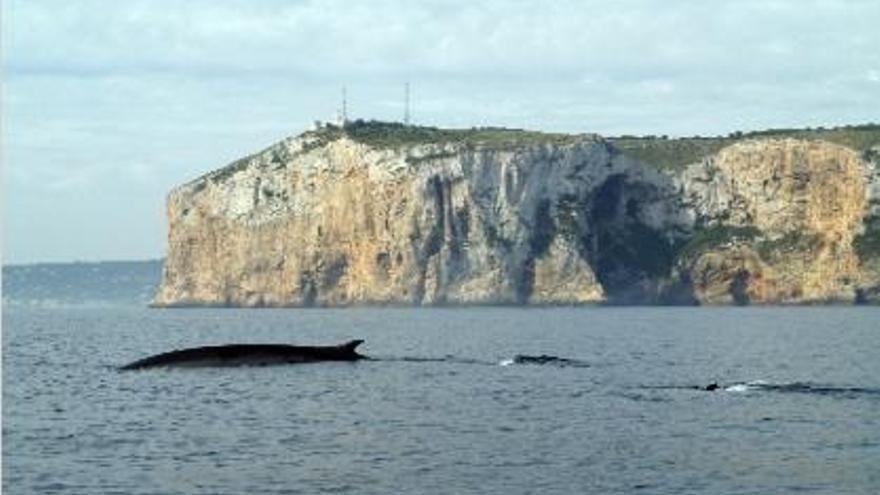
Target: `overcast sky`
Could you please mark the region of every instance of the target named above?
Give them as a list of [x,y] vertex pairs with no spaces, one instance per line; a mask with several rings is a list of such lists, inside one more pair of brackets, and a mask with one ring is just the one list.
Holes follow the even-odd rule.
[[473,1],[160,1],[2,0],[2,93],[3,263],[158,258],[165,250],[164,198],[169,188],[304,129],[313,119],[331,119],[339,105],[341,86],[348,86],[350,116],[400,121],[403,111],[403,85],[411,82],[414,122],[442,126],[498,125],[570,132],[694,135],[787,126],[803,127],[880,121],[880,0],[776,1]]

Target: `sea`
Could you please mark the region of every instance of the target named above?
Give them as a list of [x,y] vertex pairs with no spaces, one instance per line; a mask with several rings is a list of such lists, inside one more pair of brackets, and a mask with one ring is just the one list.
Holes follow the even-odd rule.
[[[246,309],[150,309],[138,304],[14,304],[3,307],[2,484],[4,494],[634,494],[880,494],[880,309],[867,307],[710,308],[657,307]],[[366,340],[359,350],[371,360],[257,367],[119,370],[119,366],[148,355],[185,347],[231,343],[334,344],[357,338]]]

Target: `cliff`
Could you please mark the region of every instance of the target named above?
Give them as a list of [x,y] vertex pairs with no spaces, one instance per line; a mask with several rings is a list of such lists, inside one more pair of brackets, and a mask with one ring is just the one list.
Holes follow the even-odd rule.
[[871,185],[878,183],[872,176],[873,164],[865,161],[853,150],[826,142],[789,139],[764,139],[746,141],[729,146],[698,164],[687,168],[680,176],[684,202],[695,215],[695,240],[714,230],[716,242],[706,243],[689,256],[679,260],[678,271],[692,285],[695,298],[702,303],[793,303],[835,301],[854,301],[877,283],[876,277],[864,272],[854,241],[867,233],[865,221],[869,217],[869,200],[872,196]]
[[724,303],[777,303],[876,299],[880,278],[878,255],[880,185],[875,154],[821,141],[786,138],[747,139],[732,143],[696,162],[673,170],[657,166],[595,135],[562,135],[495,129],[447,130],[376,123],[356,123],[342,128],[327,126],[289,139],[175,189],[168,197],[169,251],[155,305],[330,306],[358,304],[416,304]]

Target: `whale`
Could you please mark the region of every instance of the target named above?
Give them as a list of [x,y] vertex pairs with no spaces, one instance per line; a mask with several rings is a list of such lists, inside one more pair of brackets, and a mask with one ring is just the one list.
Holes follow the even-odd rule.
[[578,360],[544,354],[538,355],[532,355],[518,354],[509,359],[502,360],[499,364],[506,366],[514,364],[547,365],[553,365],[561,367],[569,366],[578,367],[589,367],[588,363]]
[[518,364],[566,364],[572,361],[570,360],[556,356],[543,354],[541,355],[529,355],[517,354],[512,359],[513,363]]
[[365,341],[359,339],[332,346],[304,346],[281,344],[235,344],[186,348],[158,354],[134,361],[119,368],[121,370],[138,370],[163,367],[220,367],[243,366],[260,366],[280,364],[310,363],[325,361],[353,361],[369,358],[356,352],[356,348]]

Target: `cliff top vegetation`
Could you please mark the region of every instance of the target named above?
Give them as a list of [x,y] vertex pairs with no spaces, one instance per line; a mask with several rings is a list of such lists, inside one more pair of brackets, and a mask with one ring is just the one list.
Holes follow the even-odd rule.
[[[343,137],[377,148],[396,148],[424,144],[458,144],[472,148],[498,150],[507,150],[539,145],[566,145],[600,138],[594,134],[577,134],[553,133],[498,127],[475,127],[467,129],[447,129],[428,126],[405,125],[399,122],[390,122],[357,120],[342,126],[327,124],[303,134],[312,139],[306,150],[318,148]],[[873,160],[871,147],[880,146],[880,123],[829,128],[780,129],[746,132],[735,132],[725,136],[670,138],[666,136],[639,136],[625,135],[606,139],[626,154],[663,170],[679,170],[734,143],[747,139],[772,138],[821,139],[857,150]],[[210,177],[215,180],[221,180],[235,171],[245,167],[252,158],[275,147],[271,147],[258,153],[240,159],[221,169],[210,172],[199,178]]]
[[788,138],[824,140],[850,148],[866,154],[872,146],[880,145],[880,124],[861,125],[826,128],[821,127],[800,129],[770,129],[761,131],[743,132],[738,131],[725,136],[703,137],[699,136],[675,138],[664,136],[631,136],[627,135],[607,138],[618,148],[629,155],[662,169],[671,170],[680,169],[705,157],[717,153],[720,149],[746,139],[765,138]]
[[[476,127],[468,129],[448,129],[426,126],[407,125],[397,122],[390,122],[357,120],[342,126],[329,124],[308,133],[317,138],[314,146],[320,146],[345,136],[357,142],[380,148],[394,148],[422,144],[458,143],[469,147],[495,149],[511,149],[544,144],[561,145],[571,144],[595,136],[587,134],[552,133],[499,127]],[[670,170],[680,169],[739,141],[758,138],[780,138],[819,139],[842,145],[867,154],[871,147],[880,145],[880,123],[827,128],[822,127],[798,129],[785,128],[746,132],[737,131],[724,136],[699,136],[672,138],[665,136],[638,136],[626,135],[607,138],[619,149],[625,153],[661,169]]]
[[496,127],[476,127],[468,129],[448,129],[426,126],[407,125],[397,122],[368,121],[358,120],[342,126],[328,124],[308,133],[317,138],[317,145],[322,145],[345,136],[357,142],[380,148],[397,148],[411,145],[453,143],[478,148],[501,149],[517,148],[543,144],[562,145],[570,144],[593,137],[593,135],[553,133]]

